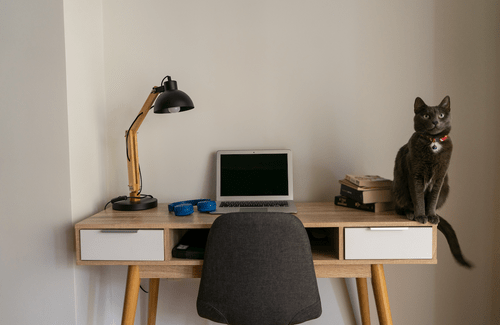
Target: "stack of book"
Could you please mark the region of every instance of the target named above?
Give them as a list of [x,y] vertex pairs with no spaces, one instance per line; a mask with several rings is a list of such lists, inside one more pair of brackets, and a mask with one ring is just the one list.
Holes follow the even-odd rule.
[[346,175],[345,179],[339,181],[341,185],[340,196],[335,196],[335,205],[344,206],[357,209],[375,212],[376,213],[391,210],[393,209],[392,197],[391,193],[392,181],[375,175]]

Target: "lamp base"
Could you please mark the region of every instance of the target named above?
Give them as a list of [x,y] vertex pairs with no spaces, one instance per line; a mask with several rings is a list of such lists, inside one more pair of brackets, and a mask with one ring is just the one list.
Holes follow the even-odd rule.
[[134,211],[145,210],[157,207],[157,199],[148,197],[147,198],[143,198],[139,201],[137,202],[133,202],[129,199],[124,200],[115,202],[112,205],[113,210],[128,211]]

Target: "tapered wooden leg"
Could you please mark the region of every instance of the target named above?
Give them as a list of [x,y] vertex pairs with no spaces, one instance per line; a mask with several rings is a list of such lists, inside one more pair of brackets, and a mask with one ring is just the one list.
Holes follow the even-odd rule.
[[158,301],[159,283],[159,278],[151,278],[149,281],[149,288],[148,309],[148,320],[147,325],[155,325],[156,323],[157,305]]
[[362,325],[370,325],[371,323],[370,319],[369,302],[367,282],[367,278],[356,278],[357,289],[360,308],[361,317]]
[[377,309],[380,325],[393,325],[392,318],[390,308],[386,283],[384,272],[383,265],[371,265],[372,273],[372,282],[374,293]]
[[128,271],[124,304],[122,319],[122,325],[134,325],[135,316],[137,305],[140,283],[139,266],[135,265],[128,266]]

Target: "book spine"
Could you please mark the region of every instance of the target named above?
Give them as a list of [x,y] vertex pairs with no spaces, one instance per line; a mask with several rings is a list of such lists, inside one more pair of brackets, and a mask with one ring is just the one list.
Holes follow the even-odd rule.
[[343,184],[341,184],[340,194],[343,196],[347,197],[359,202],[363,202],[363,193],[362,191],[358,191]]
[[347,197],[351,198],[361,203],[367,204],[371,203],[384,202],[392,202],[392,195],[390,189],[378,189],[368,190],[362,191],[354,189],[344,184],[341,184],[341,190],[340,194]]
[[375,212],[375,204],[363,204],[352,199],[347,197],[341,196],[336,196],[335,199],[335,204],[339,206],[345,206],[343,207],[353,208],[366,211]]

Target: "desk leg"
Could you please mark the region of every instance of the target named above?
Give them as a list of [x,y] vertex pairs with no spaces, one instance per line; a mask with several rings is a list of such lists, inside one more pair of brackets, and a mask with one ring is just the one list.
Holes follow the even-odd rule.
[[380,325],[393,325],[392,318],[390,308],[386,283],[383,267],[383,265],[371,265],[372,275],[372,282],[376,304]]
[[138,299],[140,284],[139,266],[135,265],[128,265],[128,271],[124,304],[122,319],[122,325],[133,325],[134,323]]
[[367,279],[365,278],[356,278],[357,289],[360,308],[362,325],[370,325],[371,323],[370,319],[369,302],[368,290],[367,283]]
[[149,281],[149,288],[148,309],[148,320],[147,325],[155,325],[156,323],[157,307],[158,300],[159,286],[159,278],[151,278]]

